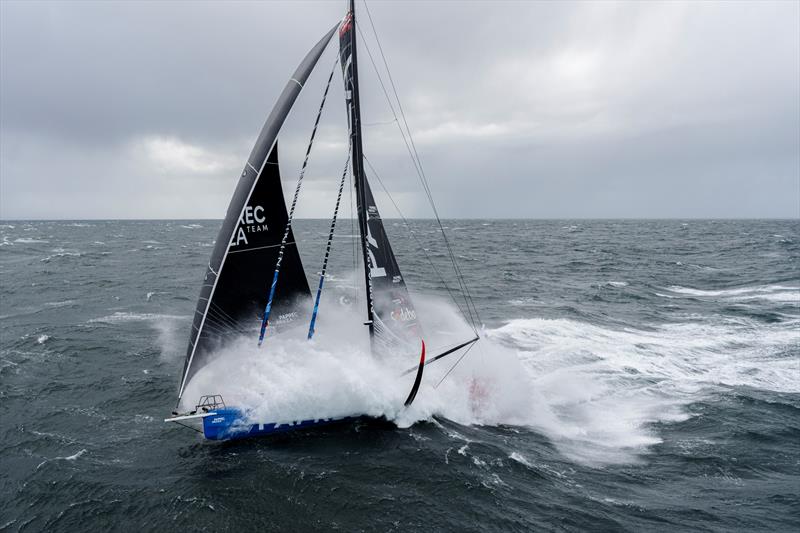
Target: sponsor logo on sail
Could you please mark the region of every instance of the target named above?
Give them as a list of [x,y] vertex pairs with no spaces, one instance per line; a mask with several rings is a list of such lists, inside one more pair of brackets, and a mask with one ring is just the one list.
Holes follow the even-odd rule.
[[239,225],[230,246],[238,246],[242,244],[246,245],[249,244],[247,236],[254,233],[265,232],[269,230],[264,213],[264,208],[260,205],[254,206],[247,206],[243,212],[239,220]]
[[402,307],[396,309],[392,311],[391,316],[393,320],[403,322],[411,321],[417,318],[415,310],[406,307]]
[[276,325],[283,324],[291,321],[296,319],[299,315],[297,311],[292,311],[279,315],[274,323]]

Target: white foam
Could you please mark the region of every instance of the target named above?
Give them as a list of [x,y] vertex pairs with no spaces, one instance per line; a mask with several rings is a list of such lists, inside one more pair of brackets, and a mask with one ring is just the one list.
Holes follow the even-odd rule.
[[70,461],[75,461],[87,452],[86,448],[81,450],[72,455],[68,456],[61,456],[55,457],[51,459],[46,459],[37,465],[36,470],[40,469],[42,466],[51,461],[61,460]]
[[40,260],[46,263],[52,261],[53,259],[65,257],[80,257],[83,255],[78,252],[67,252],[60,249],[56,250],[61,250]]
[[[222,394],[228,403],[251,409],[253,421],[272,422],[360,414],[384,416],[403,428],[438,415],[462,424],[529,426],[549,437],[562,453],[576,461],[598,464],[635,461],[649,447],[661,441],[654,423],[671,423],[689,418],[683,407],[722,387],[745,386],[790,393],[800,392],[800,375],[795,359],[785,355],[800,342],[800,319],[766,325],[747,320],[718,317],[690,317],[686,322],[667,324],[648,329],[608,328],[568,319],[517,319],[488,332],[466,359],[436,388],[438,382],[456,361],[457,355],[427,366],[417,400],[406,410],[401,405],[413,381],[413,374],[398,378],[399,372],[415,364],[418,353],[383,362],[372,357],[359,313],[351,314],[338,310],[335,303],[324,299],[314,342],[307,342],[302,326],[294,337],[284,335],[268,339],[261,351],[255,347],[255,338],[246,338],[228,348],[195,375],[184,393],[185,406],[191,406],[202,394]],[[449,307],[435,300],[416,297],[418,312],[426,326],[429,357],[448,342],[435,332],[450,332],[445,338],[469,338],[469,331]]]
[[18,238],[13,242],[23,244],[30,244],[49,243],[49,241],[47,240],[38,239],[30,238]]
[[87,452],[86,448],[81,450],[72,455],[64,457],[58,457],[55,459],[61,459],[69,461],[73,461],[77,459]]
[[510,459],[520,463],[529,468],[533,467],[532,463],[520,453],[515,451],[510,454],[509,457]]
[[760,300],[778,303],[791,303],[800,304],[800,287],[783,285],[763,285],[759,286],[742,287],[729,289],[709,290],[696,289],[679,286],[672,286],[668,287],[669,291],[676,294],[689,296],[699,298],[714,299],[718,299],[743,302]]
[[76,303],[76,300],[63,300],[65,301],[49,302],[43,304],[47,307],[58,308],[72,305]]
[[629,329],[615,330],[569,320],[526,319],[513,321],[490,333],[496,341],[521,348],[519,355],[530,376],[533,390],[541,397],[543,412],[529,422],[552,438],[564,453],[580,460],[610,462],[630,460],[634,453],[658,442],[660,437],[649,428],[651,423],[679,421],[688,417],[682,406],[702,398],[717,387],[745,386],[791,393],[800,392],[800,372],[795,361],[784,354],[800,341],[800,320],[766,326],[751,321],[719,319],[666,325],[649,331]]
[[794,374],[782,376],[771,369],[782,369],[786,358],[781,355],[800,341],[800,319],[765,325],[746,319],[715,317],[690,317],[691,321],[664,325],[648,330],[629,329],[616,330],[565,319],[554,320],[538,319],[516,320],[490,333],[494,338],[520,346],[525,351],[520,355],[524,362],[534,365],[537,371],[550,371],[579,364],[591,368],[600,364],[613,365],[614,369],[682,383],[744,385],[783,392],[800,392],[800,382]]
[[738,288],[714,290],[706,290],[696,289],[678,286],[673,286],[667,287],[670,291],[681,294],[685,294],[695,296],[704,296],[715,297],[720,296],[724,297],[760,293],[769,293],[777,291],[787,290],[800,291],[800,287],[779,285],[763,285],[765,286],[742,287]]
[[111,324],[127,322],[151,321],[172,320],[184,320],[190,317],[183,315],[176,315],[145,313],[120,312],[116,312],[111,315],[88,320],[89,323],[109,323]]
[[[386,416],[404,426],[429,417],[436,409],[436,405],[417,400],[411,410],[404,411],[402,404],[414,380],[413,374],[398,378],[401,372],[416,365],[419,355],[418,349],[399,357],[380,360],[371,355],[367,333],[360,312],[340,305],[334,294],[323,297],[313,342],[306,341],[306,327],[297,328],[294,335],[287,334],[267,338],[262,349],[255,348],[255,338],[244,338],[219,354],[215,360],[200,370],[188,385],[184,397],[190,406],[202,394],[217,393],[251,409],[265,421],[302,419],[359,414]],[[472,333],[462,324],[444,324],[451,319],[449,308],[442,314],[440,304],[420,298],[416,299],[418,312],[427,312],[432,319],[426,324],[428,353],[431,357],[439,350],[469,338]],[[440,365],[425,372],[432,378],[439,375],[446,366]],[[448,332],[444,338],[436,332]]]

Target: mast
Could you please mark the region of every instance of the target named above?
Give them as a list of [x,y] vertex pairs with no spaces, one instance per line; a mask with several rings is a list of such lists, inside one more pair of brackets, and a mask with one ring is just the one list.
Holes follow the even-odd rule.
[[370,261],[368,245],[367,206],[365,187],[365,178],[363,164],[363,151],[361,125],[359,87],[358,79],[355,7],[354,0],[349,0],[349,9],[350,27],[348,32],[347,20],[340,31],[341,37],[345,37],[349,32],[349,71],[346,57],[342,57],[346,80],[349,76],[349,86],[346,95],[349,111],[351,126],[350,130],[352,145],[352,165],[357,202],[357,210],[363,260],[365,280],[367,311],[367,323],[372,338],[374,332],[373,315],[374,313],[370,269]]

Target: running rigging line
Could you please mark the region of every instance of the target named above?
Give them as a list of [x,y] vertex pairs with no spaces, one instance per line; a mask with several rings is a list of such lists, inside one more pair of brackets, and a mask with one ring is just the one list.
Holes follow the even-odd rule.
[[351,143],[339,186],[333,215],[331,221],[324,259],[320,275],[319,283],[307,337],[309,340],[313,337],[318,310],[329,258],[340,204],[345,183],[347,176],[352,148],[352,143]]
[[316,118],[298,180],[295,190],[279,252],[277,261],[263,318],[259,335],[258,346],[262,345],[267,327],[269,322],[269,318],[276,289],[285,248],[291,228],[293,216],[299,196],[303,179],[314,140],[336,66],[338,62],[338,56],[333,64]]

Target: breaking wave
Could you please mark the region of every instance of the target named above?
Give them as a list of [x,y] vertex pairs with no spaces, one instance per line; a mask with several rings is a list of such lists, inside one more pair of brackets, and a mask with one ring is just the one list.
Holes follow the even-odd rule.
[[112,324],[121,322],[142,321],[178,320],[184,320],[190,318],[185,315],[174,315],[150,313],[120,312],[116,312],[112,314],[102,317],[88,320],[89,323],[107,323]]
[[[400,372],[414,366],[418,353],[392,361],[380,361],[371,356],[366,342],[359,342],[359,321],[340,315],[334,323],[320,321],[316,341],[308,343],[300,331],[296,337],[269,338],[264,349],[255,349],[253,339],[240,340],[199,371],[188,385],[184,397],[189,405],[203,394],[222,394],[229,403],[247,408],[253,421],[282,422],[304,419],[364,414],[389,419],[402,428],[438,416],[466,425],[515,425],[529,427],[547,436],[566,456],[581,462],[602,464],[632,461],[661,440],[653,424],[682,421],[690,417],[684,407],[725,387],[744,386],[779,392],[800,392],[797,368],[789,350],[800,342],[800,319],[765,326],[748,320],[716,317],[643,329],[605,327],[570,319],[517,319],[485,332],[477,347],[439,384],[458,357],[451,357],[428,366],[416,401],[408,409],[401,407],[413,381],[413,374],[399,378]],[[446,316],[434,330],[469,333],[469,329],[446,304],[425,298],[418,306],[421,316]],[[446,346],[448,341],[432,336],[428,347]]]
[[18,238],[13,241],[14,243],[25,244],[38,244],[49,243],[49,241],[47,240],[38,239],[30,238]]
[[726,300],[733,301],[748,301],[761,300],[779,303],[792,303],[800,305],[800,287],[796,286],[776,285],[765,285],[761,286],[714,290],[706,290],[696,289],[678,286],[672,286],[667,289],[672,293],[689,297]]

